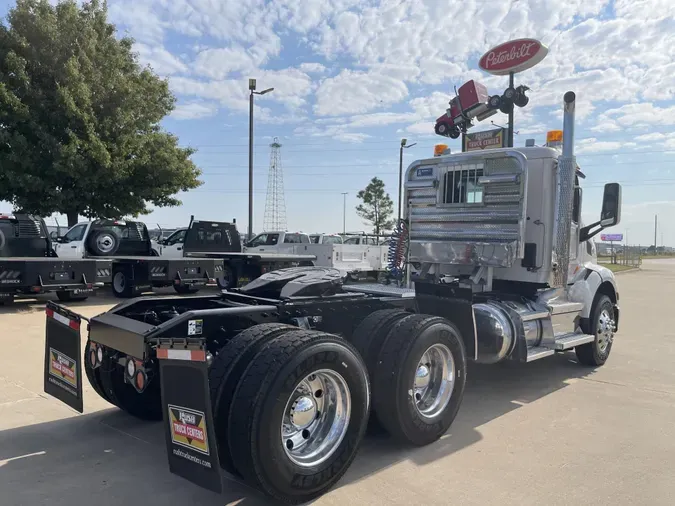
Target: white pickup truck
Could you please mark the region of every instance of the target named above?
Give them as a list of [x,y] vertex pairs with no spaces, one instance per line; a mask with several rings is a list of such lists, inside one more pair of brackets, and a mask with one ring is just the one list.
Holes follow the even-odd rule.
[[[316,257],[315,266],[332,267],[348,273],[351,279],[355,279],[368,276],[377,277],[379,273],[385,270],[387,263],[388,245],[378,245],[374,237],[371,244],[362,241],[361,236],[351,243],[347,243],[351,238],[345,239],[344,243],[325,241],[314,243],[308,234],[298,232],[268,231],[257,235],[245,245],[245,252],[271,252],[301,254],[308,254]],[[323,235],[324,239],[331,236]]]

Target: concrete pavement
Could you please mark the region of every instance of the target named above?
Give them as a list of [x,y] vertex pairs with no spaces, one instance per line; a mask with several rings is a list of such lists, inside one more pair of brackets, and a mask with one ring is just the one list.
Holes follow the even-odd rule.
[[[596,370],[580,367],[571,353],[521,366],[471,367],[463,406],[449,433],[439,442],[421,449],[402,448],[385,437],[367,438],[354,464],[336,488],[314,503],[323,506],[390,504],[394,505],[427,504],[472,506],[495,505],[672,505],[675,494],[675,394],[675,328],[669,318],[675,298],[675,260],[645,261],[643,270],[618,276],[622,314],[619,331],[608,364]],[[0,309],[0,504],[7,506],[47,504],[51,506],[142,504],[146,506],[184,504],[212,506],[230,504],[249,506],[267,504],[264,498],[233,480],[222,497],[203,490],[168,473],[161,425],[141,423],[104,403],[85,382],[85,415],[79,415],[42,393],[43,332],[44,328],[43,304],[18,302],[14,306]],[[116,301],[102,298],[71,306],[88,317],[106,310]]]

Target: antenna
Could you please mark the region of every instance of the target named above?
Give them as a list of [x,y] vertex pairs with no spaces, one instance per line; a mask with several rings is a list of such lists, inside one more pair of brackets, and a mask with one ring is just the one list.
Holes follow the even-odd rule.
[[264,217],[263,231],[285,231],[287,227],[286,216],[286,211],[283,180],[283,174],[280,149],[282,145],[278,141],[278,137],[274,137],[271,147],[270,160]]

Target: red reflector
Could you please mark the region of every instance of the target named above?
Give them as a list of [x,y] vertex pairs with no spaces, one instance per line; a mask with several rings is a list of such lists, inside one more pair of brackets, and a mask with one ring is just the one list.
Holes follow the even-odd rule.
[[87,284],[87,288],[90,289],[93,287],[93,284]]
[[47,317],[53,317],[54,313],[52,309],[48,308],[46,308],[46,313]]
[[175,281],[174,279],[174,283],[175,285],[179,285],[181,284],[181,280],[177,279]]
[[43,289],[39,286],[34,286],[30,288],[33,293],[40,293],[42,290]]

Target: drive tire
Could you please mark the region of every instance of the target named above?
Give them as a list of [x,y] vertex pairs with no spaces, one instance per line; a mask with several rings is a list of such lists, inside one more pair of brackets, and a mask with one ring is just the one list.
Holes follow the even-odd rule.
[[[323,494],[341,478],[355,457],[366,428],[369,406],[369,391],[367,371],[358,353],[349,343],[334,335],[313,331],[298,330],[285,333],[269,342],[249,364],[234,394],[229,423],[230,450],[236,467],[247,483],[259,489],[275,500],[288,504],[305,503]],[[314,373],[335,375],[347,388],[351,414],[332,452],[315,465],[299,466],[287,454],[293,450],[282,443],[281,424],[292,397],[298,400],[296,389],[300,383]],[[320,437],[313,441],[307,436],[308,444],[324,441]]]
[[[388,334],[378,357],[373,379],[373,407],[378,420],[391,436],[401,441],[417,446],[427,445],[437,440],[448,430],[455,418],[463,398],[466,381],[466,355],[461,334],[455,325],[443,318],[419,314],[413,314],[401,319]],[[420,360],[425,353],[434,345],[439,345],[450,352],[454,363],[453,372],[454,384],[449,399],[440,412],[431,417],[424,417],[417,407],[417,403],[413,393]]]
[[120,268],[113,270],[111,287],[114,295],[119,298],[132,298],[135,294],[134,287],[126,269]]
[[72,292],[68,291],[57,291],[56,294],[59,301],[64,302],[77,302],[86,300],[89,296],[73,296]]
[[191,285],[175,285],[174,283],[173,287],[177,294],[193,294],[199,292],[200,288],[196,287],[194,287]]
[[233,474],[238,474],[232,460],[229,450],[227,429],[228,419],[234,393],[246,368],[252,359],[268,341],[286,332],[298,329],[294,326],[277,323],[268,323],[253,326],[239,333],[221,348],[213,360],[209,370],[209,385],[212,410],[214,416],[215,432],[218,444],[218,449],[220,464],[223,469]]
[[88,339],[84,351],[83,363],[86,376],[90,384],[96,393],[103,399],[108,402],[111,402],[105,393],[103,385],[100,376],[100,367],[95,369],[91,367],[89,360],[90,341]]
[[[383,344],[394,325],[402,319],[410,314],[400,309],[382,309],[374,312],[370,314],[357,326],[352,335],[350,341],[355,347],[366,364],[370,379],[374,378],[377,364],[377,359]],[[374,412],[371,412],[369,419],[367,431],[370,434],[381,434],[387,431],[379,421]]]
[[106,396],[112,404],[134,417],[146,421],[158,421],[163,419],[160,381],[158,371],[158,366],[154,376],[143,393],[139,393],[129,384],[125,382],[123,369],[109,357],[104,357],[102,365],[97,369],[100,373],[101,385]]
[[111,256],[115,254],[119,248],[120,242],[119,236],[113,231],[104,229],[96,231],[87,238],[87,245],[90,252],[96,256]]
[[606,332],[603,331],[608,322],[605,322],[607,315],[613,321],[615,317],[614,305],[609,297],[605,295],[600,295],[593,305],[593,312],[587,332],[595,335],[595,341],[575,347],[575,351],[578,361],[583,365],[595,367],[604,365],[608,358],[612,348],[614,331],[610,331],[611,338],[603,350],[603,343],[607,336]]

